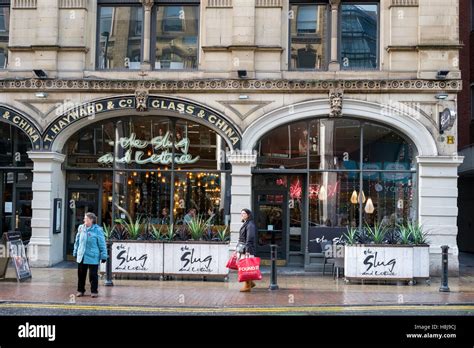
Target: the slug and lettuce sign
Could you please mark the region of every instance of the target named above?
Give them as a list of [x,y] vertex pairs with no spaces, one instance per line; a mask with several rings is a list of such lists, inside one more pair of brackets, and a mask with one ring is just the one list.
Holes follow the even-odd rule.
[[[60,116],[48,127],[43,136],[44,149],[50,149],[53,143],[60,133],[75,123],[86,118],[93,119],[102,113],[129,110],[145,111],[150,112],[156,111],[156,115],[169,113],[181,115],[191,118],[198,119],[201,123],[206,124],[212,129],[216,130],[225,140],[235,148],[240,146],[241,137],[236,127],[224,118],[211,110],[202,106],[186,101],[177,99],[154,96],[150,96],[143,100],[137,101],[137,96],[128,96],[111,98],[90,102],[71,109],[67,111]],[[151,142],[153,139],[143,139],[141,140]],[[131,139],[125,140],[122,141],[126,142]],[[157,162],[162,160],[155,159]]]
[[[156,274],[191,275],[227,275],[229,270],[225,267],[228,257],[228,245],[216,243],[162,243],[117,241],[112,243],[112,251],[111,256],[113,273],[133,273]],[[105,272],[105,264],[101,264],[101,272]]]
[[[116,156],[115,159],[113,153],[108,153],[102,156],[98,159],[98,163],[103,164],[110,164],[114,163],[121,164],[127,164],[136,163],[140,165],[147,164],[161,164],[166,165],[172,163],[173,154],[172,149],[173,143],[170,139],[170,133],[166,132],[163,136],[158,136],[148,140],[137,139],[136,133],[132,133],[129,137],[121,137],[119,140],[119,146],[126,152],[121,156]],[[190,142],[188,138],[183,138],[175,143],[174,163],[179,164],[191,164],[199,161],[199,156],[193,156],[188,153]],[[150,146],[153,148],[154,152],[148,156],[143,150]]]

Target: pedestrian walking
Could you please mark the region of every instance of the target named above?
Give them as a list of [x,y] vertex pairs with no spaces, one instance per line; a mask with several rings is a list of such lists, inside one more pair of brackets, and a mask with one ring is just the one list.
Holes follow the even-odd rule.
[[[240,254],[239,259],[253,257],[256,253],[256,226],[253,220],[251,211],[248,209],[242,209],[241,216],[243,224],[240,229],[239,234],[239,241],[235,250]],[[256,286],[255,281],[244,281],[243,288],[239,291],[244,292],[250,292],[252,288]]]

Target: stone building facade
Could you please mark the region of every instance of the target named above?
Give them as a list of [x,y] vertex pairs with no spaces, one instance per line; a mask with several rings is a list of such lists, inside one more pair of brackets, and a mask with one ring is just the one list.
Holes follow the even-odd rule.
[[[5,64],[0,72],[1,123],[10,130],[19,128],[31,142],[27,153],[8,152],[13,159],[1,168],[5,193],[3,198],[3,231],[30,223],[32,244],[39,245],[37,266],[49,266],[64,260],[68,255],[68,235],[75,222],[71,220],[71,203],[76,204],[80,185],[73,184],[70,170],[107,177],[105,166],[69,164],[68,141],[95,123],[106,129],[108,121],[131,116],[131,122],[165,115],[171,125],[186,119],[187,124],[180,129],[192,134],[191,129],[211,129],[211,144],[227,158],[213,169],[226,176],[221,180],[222,200],[216,198],[216,208],[230,224],[232,248],[238,237],[241,208],[253,208],[259,223],[262,222],[262,243],[278,229],[282,263],[317,269],[322,254],[310,245],[318,236],[318,228],[339,227],[338,234],[349,225],[362,225],[364,222],[418,220],[429,233],[431,269],[434,275],[440,268],[440,245],[450,245],[450,270],[457,272],[457,169],[463,159],[457,155],[457,94],[462,90],[458,51],[460,50],[458,0],[379,0],[372,3],[342,0],[311,2],[289,0],[113,1],[113,0],[1,0],[3,33],[0,35]],[[98,191],[86,191],[104,204],[95,210],[107,211],[107,202],[116,201],[116,175],[121,170],[110,172],[109,179],[97,179]],[[372,203],[350,206],[350,193],[362,191]],[[24,211],[28,207],[28,194],[10,193],[23,187],[32,191],[30,221]],[[73,148],[79,153],[90,135],[80,135]],[[137,186],[135,198],[139,202],[146,194]],[[20,174],[33,177],[20,184]],[[446,110],[441,132],[440,113]],[[188,208],[186,201],[175,212]],[[97,154],[97,142],[89,147]],[[110,191],[111,198],[99,196]],[[201,140],[201,152],[207,144]],[[174,210],[173,196],[169,207]]]

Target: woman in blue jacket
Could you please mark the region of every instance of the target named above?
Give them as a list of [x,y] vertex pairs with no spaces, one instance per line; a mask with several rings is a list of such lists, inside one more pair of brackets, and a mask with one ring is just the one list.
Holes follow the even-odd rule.
[[91,285],[91,297],[96,298],[98,295],[98,267],[100,262],[106,262],[107,258],[107,251],[104,234],[102,228],[96,224],[97,218],[95,214],[89,212],[85,214],[84,220],[84,224],[79,226],[78,231],[76,235],[73,254],[78,264],[78,280],[77,297],[82,297],[85,293],[85,285],[88,269],[89,271],[89,278]]

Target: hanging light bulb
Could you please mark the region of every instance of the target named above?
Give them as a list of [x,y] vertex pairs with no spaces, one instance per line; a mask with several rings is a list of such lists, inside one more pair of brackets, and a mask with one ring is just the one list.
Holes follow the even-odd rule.
[[366,204],[365,209],[364,209],[367,214],[372,214],[374,211],[374,206],[371,198],[369,197]]
[[357,199],[358,202],[360,199],[360,194],[362,194],[362,203],[365,203],[366,199],[365,195],[363,191],[362,190],[359,194],[358,198]]
[[357,204],[358,200],[358,195],[356,190],[354,188],[354,190],[351,196],[350,200],[352,204]]
[[318,199],[322,201],[327,199],[327,193],[325,188],[323,184],[320,188],[318,196]]

